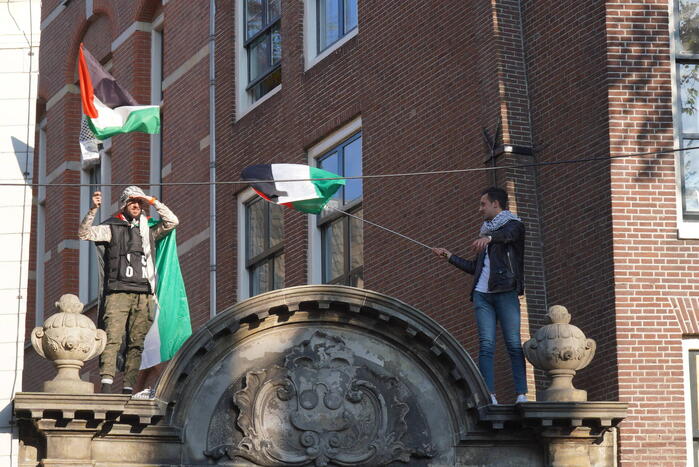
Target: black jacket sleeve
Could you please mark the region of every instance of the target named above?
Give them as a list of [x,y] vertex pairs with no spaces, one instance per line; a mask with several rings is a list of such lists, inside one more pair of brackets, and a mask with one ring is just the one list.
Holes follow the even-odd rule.
[[500,228],[491,234],[491,243],[512,243],[518,241],[524,234],[524,223],[517,221],[510,221]]
[[452,254],[448,261],[449,263],[466,272],[473,275],[475,273],[476,265],[476,261],[466,260],[453,254]]

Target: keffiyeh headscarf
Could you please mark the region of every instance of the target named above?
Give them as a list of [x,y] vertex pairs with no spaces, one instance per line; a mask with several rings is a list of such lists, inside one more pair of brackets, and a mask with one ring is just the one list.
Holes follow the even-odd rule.
[[122,210],[126,205],[129,199],[134,197],[138,197],[149,198],[145,193],[140,187],[136,186],[130,186],[125,188],[121,195],[119,199],[119,210]]
[[503,210],[495,216],[492,220],[488,221],[486,220],[481,227],[480,231],[480,235],[483,236],[489,235],[500,228],[504,225],[511,220],[516,220],[521,222],[521,219],[508,210]]

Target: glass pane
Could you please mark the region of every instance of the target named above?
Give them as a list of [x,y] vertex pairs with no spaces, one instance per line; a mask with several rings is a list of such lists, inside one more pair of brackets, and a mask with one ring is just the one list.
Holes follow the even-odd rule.
[[98,298],[98,263],[97,256],[96,247],[91,241],[88,247],[88,294],[88,303]]
[[274,65],[280,62],[282,54],[281,35],[280,25],[279,23],[272,27],[271,37],[272,47],[272,51],[271,64]]
[[680,64],[678,67],[679,71],[680,91],[681,98],[682,130],[683,133],[699,133],[699,117],[697,101],[699,94],[699,64]]
[[[358,176],[362,175],[362,140],[360,135],[360,137],[348,144],[344,148],[344,176]],[[345,197],[344,202],[347,203],[362,196],[362,179],[355,179],[353,180],[347,180],[345,187]]]
[[265,292],[270,290],[270,272],[269,274],[270,263],[267,261],[252,268],[252,274],[251,287],[252,285],[251,295],[256,295],[260,293]]
[[339,4],[338,0],[318,0],[318,25],[319,51],[323,50],[333,43],[337,41],[341,35],[340,26],[340,17]]
[[255,100],[259,99],[273,89],[280,85],[281,81],[281,68],[277,68],[263,79],[260,83],[253,88],[253,96]]
[[268,24],[281,15],[281,0],[269,0],[268,7]]
[[322,158],[319,163],[319,167],[324,170],[326,170],[336,174],[341,174],[339,167],[339,159],[337,151],[327,155]]
[[[318,167],[324,170],[326,170],[335,174],[341,175],[342,173],[339,167],[340,159],[338,152],[333,152],[319,160]],[[343,188],[340,188],[333,196],[333,198],[329,201],[320,216],[322,216],[332,212],[331,208],[337,209],[341,207],[342,203],[342,192]]]
[[695,0],[679,0],[679,25],[680,47],[680,53],[685,54],[692,54],[699,53],[699,1]]
[[324,278],[324,282],[327,283],[344,274],[344,228],[345,224],[344,219],[339,219],[325,226],[323,233],[323,244]]
[[269,246],[272,247],[282,242],[283,238],[283,209],[281,206],[273,204],[269,204],[270,212],[270,241]]
[[[683,170],[683,184],[684,206],[686,212],[699,213],[699,150],[690,150],[682,152]],[[699,140],[683,140],[684,147],[690,147],[699,146]]]
[[247,219],[248,220],[247,225],[248,230],[246,235],[248,242],[248,255],[247,260],[251,259],[262,252],[265,248],[265,218],[264,201],[258,200],[247,205],[248,214]]
[[358,17],[357,8],[357,0],[344,0],[345,16],[345,22],[344,33],[346,34],[357,26]]
[[[90,189],[89,187],[90,198],[95,191],[101,191],[101,171],[100,164],[92,168],[89,173],[89,177]],[[101,208],[99,208],[96,213],[95,217],[96,223],[99,223],[101,219]],[[103,199],[103,203],[108,203],[108,200]]]
[[250,45],[248,50],[249,56],[249,80],[254,81],[265,74],[270,67],[269,34],[265,33],[260,38]]
[[280,289],[284,287],[285,269],[284,255],[283,254],[274,258],[274,286],[273,284],[274,289]]
[[246,0],[246,38],[249,38],[262,29],[263,21],[263,7],[262,0]]
[[[363,265],[363,222],[358,219],[350,217],[349,219],[350,227],[350,271]],[[363,217],[363,210],[350,213],[361,218]]]

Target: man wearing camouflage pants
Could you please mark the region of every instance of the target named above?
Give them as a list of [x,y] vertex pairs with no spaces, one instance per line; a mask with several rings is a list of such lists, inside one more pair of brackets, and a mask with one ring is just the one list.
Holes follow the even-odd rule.
[[[104,274],[100,293],[105,294],[103,319],[108,343],[100,358],[101,392],[110,393],[116,371],[116,361],[123,339],[127,336],[123,394],[131,394],[138,374],[145,337],[153,321],[155,312],[154,296],[155,288],[155,242],[178,225],[178,219],[165,205],[153,197],[147,196],[139,187],[131,186],[125,189],[119,200],[120,212],[100,225],[93,226],[94,217],[102,203],[101,192],[95,192],[92,197],[92,206],[81,223],[78,233],[80,239],[95,242],[103,248]],[[161,217],[161,221],[149,228],[148,219],[144,212],[151,204]]]

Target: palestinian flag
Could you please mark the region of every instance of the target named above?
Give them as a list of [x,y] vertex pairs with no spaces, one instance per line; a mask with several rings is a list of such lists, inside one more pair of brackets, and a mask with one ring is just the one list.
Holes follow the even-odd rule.
[[[157,282],[156,289],[156,312],[154,322],[146,336],[141,361],[141,369],[149,368],[172,358],[192,332],[186,291],[178,259],[176,239],[176,229],[166,235],[156,243],[156,261],[155,265]],[[148,219],[151,227],[159,221]]]
[[[286,206],[305,213],[319,214],[327,203],[341,186],[345,185],[345,179],[339,179],[338,175],[318,168],[297,164],[264,164],[251,166],[244,169],[241,175],[242,179],[250,182],[251,187],[262,197],[274,203]],[[337,178],[333,180],[311,180],[324,178]],[[302,180],[300,181],[284,181],[286,180]]]
[[152,134],[160,133],[160,107],[151,105],[143,106],[138,104],[130,94],[117,83],[114,77],[105,70],[100,64],[81,44],[79,55],[79,77],[83,112],[87,117],[88,124],[97,139],[103,140],[114,135],[136,131]]

